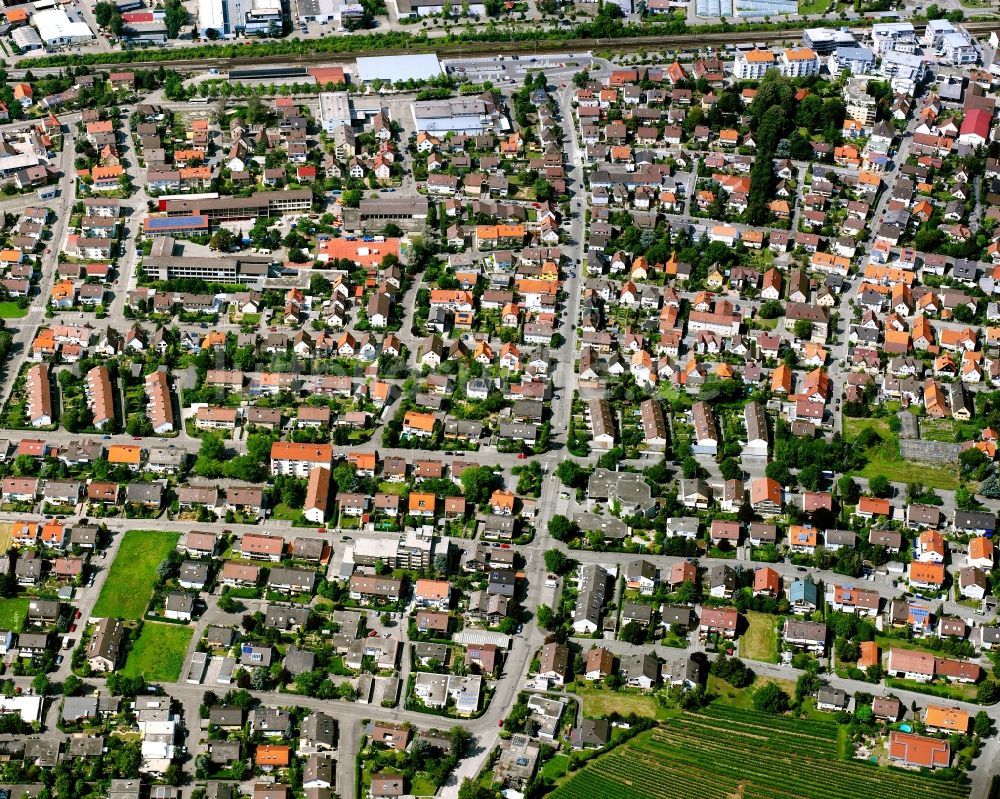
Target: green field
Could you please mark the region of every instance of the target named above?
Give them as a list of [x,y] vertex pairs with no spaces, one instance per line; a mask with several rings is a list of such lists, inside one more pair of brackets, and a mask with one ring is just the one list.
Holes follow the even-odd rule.
[[110,617],[128,620],[138,620],[142,618],[152,595],[157,568],[177,544],[180,534],[151,530],[130,530],[125,533],[92,614],[99,618]]
[[605,688],[598,688],[584,681],[575,683],[574,693],[583,700],[583,715],[590,718],[602,718],[614,713],[625,714],[634,713],[641,716],[660,719],[666,717],[666,711],[652,695],[630,690],[613,690]]
[[129,676],[144,675],[147,680],[152,681],[174,682],[179,679],[187,649],[193,634],[193,628],[186,626],[147,622],[143,626],[140,636],[129,652],[123,673]]
[[26,618],[29,601],[27,597],[18,597],[0,600],[0,629],[16,632],[20,632],[23,628],[23,625]]
[[844,438],[849,441],[853,440],[865,429],[872,428],[882,436],[883,443],[865,452],[868,461],[862,469],[855,473],[868,479],[881,475],[893,482],[905,483],[913,481],[915,471],[919,470],[919,479],[928,489],[955,490],[959,485],[957,466],[951,466],[939,464],[919,464],[903,459],[899,454],[898,435],[889,430],[888,417],[870,418],[854,418],[844,416],[843,421]]
[[821,14],[826,12],[831,5],[830,0],[799,0],[798,7],[798,13],[802,15],[811,14]]
[[554,781],[562,777],[566,774],[570,760],[568,756],[564,755],[555,755],[542,766],[541,771],[541,775]]
[[838,726],[835,722],[766,715],[717,703],[698,713],[686,713],[594,760],[551,793],[551,799],[584,799],[626,797],[633,799],[731,799],[736,796],[745,799],[853,799],[878,796],[882,799],[909,799],[921,796],[950,799],[969,796],[969,788],[919,773],[839,757]]
[[777,647],[777,636],[776,617],[769,614],[750,611],[747,615],[749,623],[746,633],[740,638],[739,647],[740,656],[747,659],[774,663],[778,662]]
[[279,503],[274,508],[272,512],[272,517],[279,520],[294,521],[301,515],[302,511],[299,509],[294,509],[283,503]]
[[28,315],[28,309],[20,307],[17,302],[9,301],[0,302],[0,318],[22,318]]

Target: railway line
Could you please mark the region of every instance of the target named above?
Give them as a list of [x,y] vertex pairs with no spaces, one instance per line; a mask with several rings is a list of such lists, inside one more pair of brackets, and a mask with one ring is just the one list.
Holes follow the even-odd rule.
[[[496,56],[501,49],[504,55],[559,54],[574,54],[582,51],[611,50],[617,52],[629,52],[752,43],[771,45],[781,43],[795,43],[801,40],[802,27],[764,31],[733,31],[710,33],[687,32],[683,34],[590,39],[586,38],[513,42],[507,41],[459,43],[430,41],[416,49],[433,51],[443,58]],[[392,56],[411,53],[415,47],[397,47],[359,52],[315,52],[210,58],[184,58],[128,62],[110,62],[106,65],[119,70],[156,68],[159,64],[180,72],[226,71],[240,67],[257,67],[269,65],[311,65],[352,63],[360,55]],[[1000,30],[999,20],[995,22],[971,22],[963,25],[973,36]],[[58,71],[62,67],[29,67],[35,73]],[[853,32],[863,34],[867,27],[854,27]],[[916,30],[921,33],[925,25],[915,23]],[[181,49],[173,51],[180,55],[184,54]],[[12,72],[23,71],[15,67]]]

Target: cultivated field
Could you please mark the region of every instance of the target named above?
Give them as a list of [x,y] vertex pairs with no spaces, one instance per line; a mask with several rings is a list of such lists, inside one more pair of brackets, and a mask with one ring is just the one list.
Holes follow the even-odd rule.
[[718,704],[697,713],[688,713],[671,720],[595,760],[555,790],[550,799],[584,799],[624,797],[631,799],[732,799],[855,799],[860,796],[884,799],[910,799],[921,796],[949,799],[968,797],[968,788],[921,774],[838,757],[838,726],[833,722],[771,716]]
[[138,620],[142,618],[152,595],[158,566],[174,548],[179,538],[179,534],[150,530],[131,530],[126,532],[93,611],[93,615],[100,618],[109,617],[131,620]]

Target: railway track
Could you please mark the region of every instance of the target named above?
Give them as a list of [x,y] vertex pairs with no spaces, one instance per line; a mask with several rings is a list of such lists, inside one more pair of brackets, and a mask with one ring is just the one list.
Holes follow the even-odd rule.
[[[360,55],[374,55],[391,56],[411,53],[415,49],[434,52],[444,58],[496,56],[501,48],[504,55],[571,54],[583,51],[609,50],[617,52],[634,52],[643,50],[676,49],[691,46],[721,46],[744,43],[774,44],[784,42],[793,43],[801,41],[801,27],[766,31],[736,31],[712,33],[691,32],[682,34],[633,37],[510,42],[506,41],[433,44],[433,40],[419,47],[400,47],[361,52],[315,52],[241,57],[198,58],[108,63],[116,69],[148,69],[162,65],[178,71],[201,72],[216,69],[225,71],[237,67],[273,65],[309,65],[351,63]],[[973,35],[1000,31],[1000,20],[996,22],[967,22],[964,27]],[[34,67],[31,71],[40,72],[60,69],[62,67]],[[855,33],[864,33],[866,27],[852,28]],[[921,33],[925,25],[915,24],[916,30]],[[181,56],[183,49],[176,51]]]

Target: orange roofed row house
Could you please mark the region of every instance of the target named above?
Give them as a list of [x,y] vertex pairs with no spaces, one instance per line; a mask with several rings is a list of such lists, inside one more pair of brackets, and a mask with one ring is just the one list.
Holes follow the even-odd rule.
[[290,475],[303,478],[308,477],[312,469],[318,466],[323,466],[330,468],[333,456],[331,444],[314,444],[277,441],[272,444],[271,453],[271,475]]

